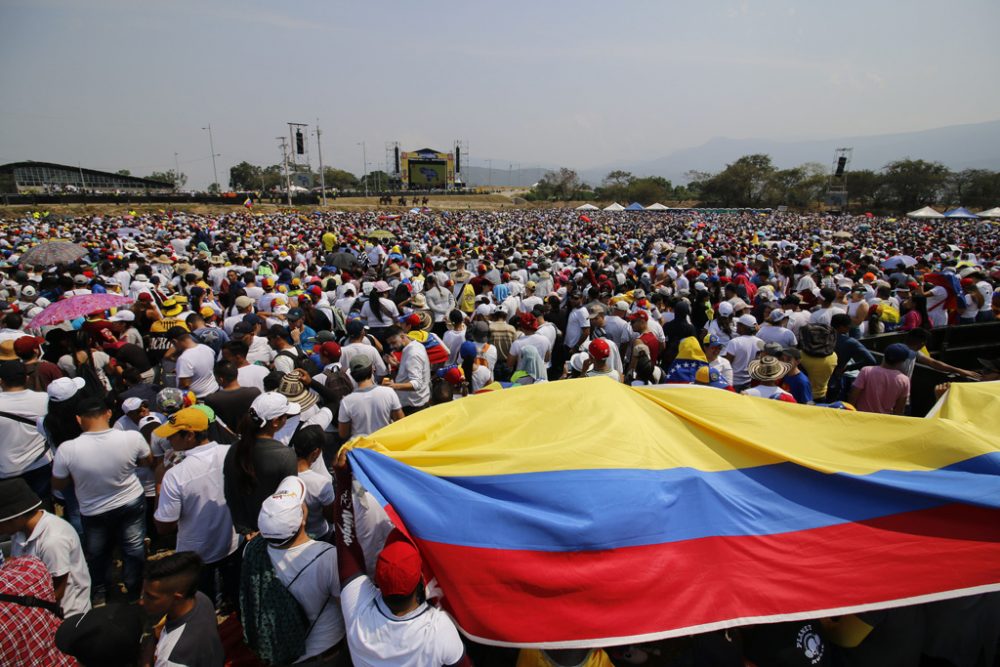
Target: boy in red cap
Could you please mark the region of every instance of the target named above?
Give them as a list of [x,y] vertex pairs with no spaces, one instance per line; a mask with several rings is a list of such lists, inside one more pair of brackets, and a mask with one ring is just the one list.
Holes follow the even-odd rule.
[[335,508],[337,555],[341,592],[341,601],[348,645],[354,665],[361,667],[378,667],[391,664],[425,665],[431,667],[458,665],[472,667],[455,625],[445,613],[427,603],[420,555],[415,546],[397,529],[388,536],[376,564],[374,581],[364,573],[364,556],[356,531],[352,500],[352,478],[345,450],[341,450],[335,469],[337,496]]

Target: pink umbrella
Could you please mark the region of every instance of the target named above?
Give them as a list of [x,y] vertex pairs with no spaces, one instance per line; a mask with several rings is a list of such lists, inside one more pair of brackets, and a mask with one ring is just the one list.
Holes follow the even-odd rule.
[[103,294],[85,294],[54,302],[31,320],[30,327],[39,327],[56,324],[93,313],[123,306],[132,302],[131,298],[117,294],[107,293]]

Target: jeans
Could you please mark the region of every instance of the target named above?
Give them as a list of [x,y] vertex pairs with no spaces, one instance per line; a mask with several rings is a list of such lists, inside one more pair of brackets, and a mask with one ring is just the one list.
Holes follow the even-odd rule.
[[146,535],[145,512],[146,497],[142,496],[125,505],[94,516],[82,516],[84,532],[83,546],[92,582],[93,592],[106,594],[106,582],[114,547],[120,546],[123,558],[123,579],[128,591],[128,600],[137,600],[141,592],[142,572],[145,560],[145,539]]
[[48,463],[40,467],[23,473],[17,476],[24,480],[28,485],[42,501],[45,509],[51,511],[52,507],[52,492],[51,488],[52,468],[52,464]]
[[219,561],[203,565],[198,584],[198,589],[207,596],[217,607],[221,606],[239,612],[239,592],[243,549],[245,545],[241,538],[241,544],[233,553]]
[[74,529],[81,538],[82,543],[83,531],[82,516],[80,512],[79,502],[76,496],[75,487],[71,485],[61,491],[63,510],[63,517]]

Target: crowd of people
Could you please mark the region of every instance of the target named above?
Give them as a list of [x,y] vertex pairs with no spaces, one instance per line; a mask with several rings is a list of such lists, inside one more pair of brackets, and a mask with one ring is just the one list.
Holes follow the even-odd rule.
[[[987,223],[769,213],[650,212],[582,215],[569,209],[391,214],[282,212],[197,215],[179,212],[76,217],[37,214],[0,220],[0,534],[11,536],[10,556],[0,571],[0,664],[224,664],[217,617],[236,614],[251,652],[269,664],[447,665],[772,664],[993,664],[1000,624],[997,595],[692,637],[685,642],[588,650],[502,652],[464,642],[450,618],[428,601],[418,552],[353,477],[339,445],[430,407],[487,391],[520,391],[523,385],[598,376],[630,385],[697,384],[765,399],[897,415],[907,414],[914,368],[921,364],[967,382],[1000,379],[996,360],[961,369],[934,358],[926,344],[937,328],[993,322],[1000,310],[1000,226]],[[63,302],[101,294],[128,296],[122,305],[51,322],[42,314]],[[78,260],[37,266],[20,258],[32,246],[60,239],[83,247]],[[868,337],[898,331],[904,335],[877,356],[864,344]]]

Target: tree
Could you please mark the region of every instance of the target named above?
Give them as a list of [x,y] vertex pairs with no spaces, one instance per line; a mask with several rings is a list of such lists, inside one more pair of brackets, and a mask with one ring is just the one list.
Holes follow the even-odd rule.
[[[389,186],[389,176],[386,172],[379,170],[369,172],[358,181],[358,187],[364,190],[366,182],[369,191],[376,192],[387,190]],[[326,183],[329,187],[329,182]]]
[[358,187],[359,181],[355,175],[347,171],[331,167],[324,167],[324,179],[326,188],[335,188],[339,190],[352,190]]
[[582,184],[577,174],[574,170],[563,167],[556,171],[546,172],[533,189],[536,198],[548,200],[566,200],[571,198],[575,193],[581,189]]
[[674,188],[670,181],[662,177],[654,176],[653,177],[633,178],[628,184],[624,198],[631,202],[638,202],[644,205],[648,205],[658,201],[669,199],[673,196]]
[[944,202],[951,206],[961,206],[985,208],[994,205],[1000,195],[1000,172],[995,172],[985,169],[968,169],[951,174],[947,181]]
[[855,202],[865,209],[881,207],[880,192],[883,186],[883,179],[881,175],[872,170],[847,171],[845,175],[848,193],[848,203]]
[[187,181],[187,176],[182,172],[178,174],[172,169],[165,172],[158,172],[154,171],[145,179],[174,184],[177,189],[183,188]]
[[211,194],[216,195],[220,194],[221,188],[219,184],[214,182],[207,187],[207,192]]
[[126,169],[122,169],[115,172],[116,174],[122,176],[129,177],[132,175],[131,174],[130,170]]
[[940,163],[921,160],[903,159],[887,164],[882,171],[884,182],[890,202],[901,210],[910,210],[936,202],[942,197],[944,187],[951,173],[949,169]]
[[262,186],[260,179],[262,168],[244,161],[230,168],[229,186],[236,191],[249,191],[258,189]]
[[721,172],[700,183],[700,196],[703,202],[713,205],[751,207],[762,205],[769,182],[776,170],[769,155],[755,154],[742,157],[730,164]]

